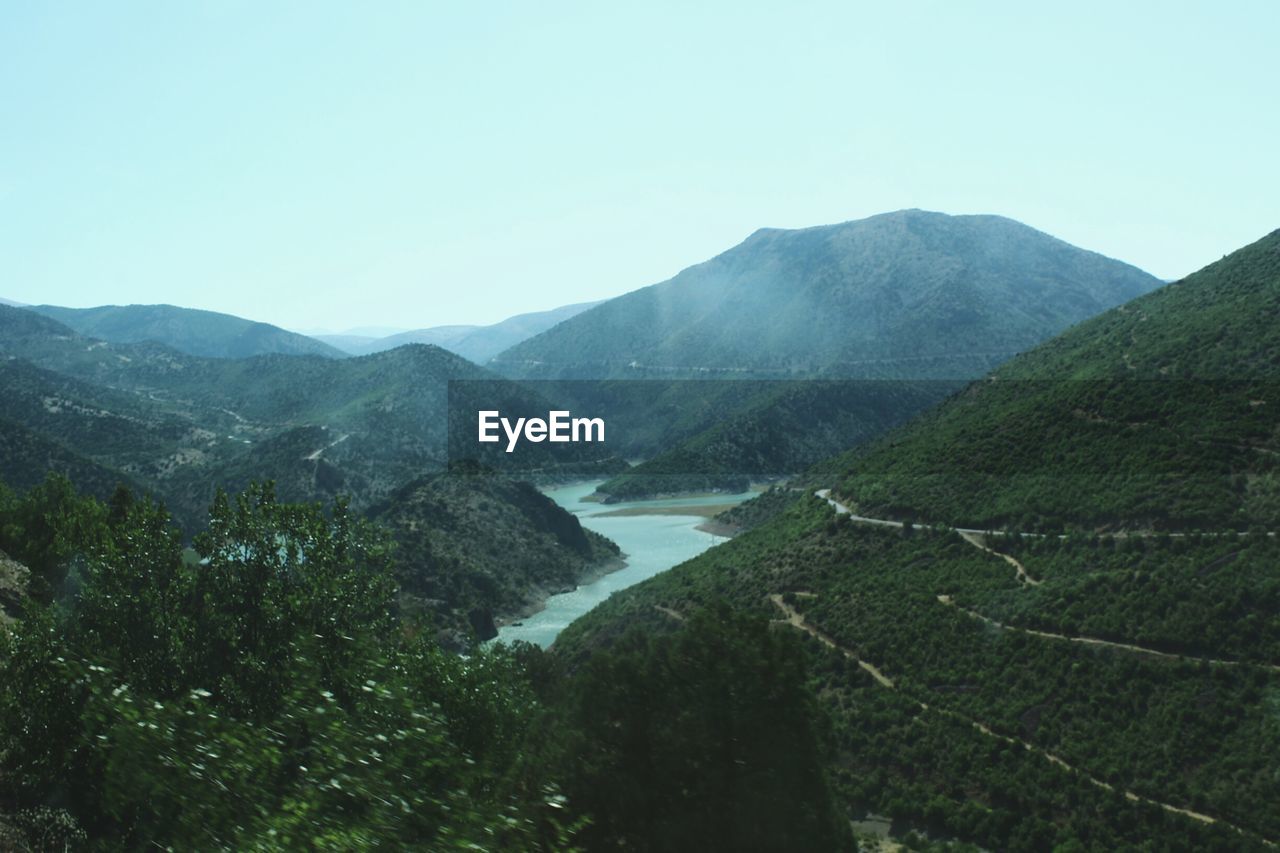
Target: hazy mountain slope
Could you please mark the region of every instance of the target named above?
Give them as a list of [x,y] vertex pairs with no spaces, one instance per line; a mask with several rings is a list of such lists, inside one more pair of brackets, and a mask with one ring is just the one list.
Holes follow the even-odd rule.
[[483,365],[502,352],[575,316],[602,303],[594,301],[567,305],[544,311],[516,315],[493,325],[479,327],[447,348]]
[[481,327],[478,325],[446,325],[413,330],[373,339],[366,345],[354,350],[354,354],[364,355],[387,350],[403,345],[417,343],[435,345],[453,351],[453,346]]
[[[362,358],[330,359],[313,356],[264,355],[246,359],[201,358],[152,343],[112,344],[85,338],[52,320],[23,310],[0,307],[0,352],[30,360],[42,370],[12,368],[8,375],[31,383],[20,409],[29,427],[71,441],[81,454],[129,471],[165,498],[184,522],[201,517],[216,485],[241,486],[251,479],[276,478],[283,498],[305,501],[344,492],[362,509],[409,480],[447,467],[448,397],[449,380],[484,380],[492,403],[507,411],[546,411],[549,403],[541,397],[439,348],[416,344]],[[109,412],[112,442],[102,442],[93,413]],[[64,396],[75,402],[52,413],[43,401]],[[577,461],[594,459],[604,452],[584,446]]]
[[1019,223],[996,216],[953,216],[911,210],[835,225],[795,230],[761,229],[738,246],[665,282],[612,299],[500,354],[494,365],[508,375],[597,377],[624,375],[633,368],[710,371],[712,375],[754,370],[764,374],[934,378],[972,377],[1076,322],[1158,286],[1158,280],[1130,266],[1072,246]]
[[1128,525],[1208,529],[1262,524],[1280,528],[1280,324],[1280,231],[1188,277],[1085,323],[999,369],[994,375],[885,441],[832,463],[824,472],[839,494],[868,514],[889,514],[977,526]]
[[813,380],[797,382],[760,382],[760,391],[740,407],[722,409],[715,423],[662,452],[601,484],[596,490],[614,500],[651,496],[657,494],[719,490],[741,492],[751,483],[791,475],[854,444],[871,440],[939,402],[962,386],[956,382],[930,381],[910,382],[875,380]]
[[396,556],[403,606],[430,613],[437,624],[450,629],[468,627],[485,640],[494,635],[493,618],[520,615],[538,606],[547,595],[572,588],[587,575],[613,566],[620,557],[616,544],[581,527],[577,519],[527,483],[486,475],[436,475],[415,480],[399,489],[368,512],[372,519],[388,527],[397,543]]
[[[849,810],[866,810],[990,849],[1166,846],[1172,849],[1263,849],[1280,837],[1280,781],[1271,770],[1280,756],[1273,708],[1280,662],[1280,540],[1228,532],[1245,524],[1280,529],[1276,492],[1278,332],[1273,321],[1280,301],[1280,231],[1182,280],[1066,332],[881,441],[813,469],[807,489],[834,483],[838,498],[868,516],[896,515],[919,523],[899,529],[853,521],[810,493],[772,493],[764,524],[682,566],[616,595],[560,636],[560,653],[577,661],[630,626],[669,631],[671,617],[718,601],[777,619],[810,636],[817,682],[840,746],[829,758]],[[960,535],[938,523],[1065,525],[1078,531],[1066,537]],[[1155,524],[1192,531],[1177,537],[1146,533]],[[1125,536],[1078,532],[1080,527],[1124,529]]]
[[364,354],[370,351],[369,346],[379,340],[379,337],[367,335],[316,333],[308,335],[317,340],[341,350],[345,353],[352,355]]
[[104,306],[80,309],[40,304],[29,309],[54,319],[86,336],[116,343],[158,342],[193,355],[224,358],[238,358],[270,353],[342,357],[344,353],[337,348],[303,335],[293,333],[272,325],[216,312],[165,305]]
[[489,326],[457,325],[424,328],[372,339],[338,335],[317,337],[351,354],[362,355],[385,350],[411,343],[425,343],[437,345],[482,365],[501,352],[574,316],[599,304],[599,301],[568,305],[545,311],[516,315]]

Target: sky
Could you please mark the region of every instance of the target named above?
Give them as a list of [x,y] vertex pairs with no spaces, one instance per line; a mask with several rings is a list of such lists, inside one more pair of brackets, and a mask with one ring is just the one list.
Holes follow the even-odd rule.
[[1166,278],[1181,277],[1280,226],[1280,2],[918,2],[484,3],[189,0],[47,3],[0,0],[0,297],[75,306],[165,302],[232,313],[296,329],[489,323],[517,313],[616,295],[661,280],[733,246],[759,227],[805,227],[905,208],[1004,215]]

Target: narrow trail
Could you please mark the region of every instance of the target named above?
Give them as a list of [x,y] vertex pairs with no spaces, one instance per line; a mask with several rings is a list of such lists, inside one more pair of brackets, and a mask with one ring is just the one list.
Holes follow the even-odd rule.
[[1234,666],[1255,667],[1280,673],[1280,665],[1249,661],[1207,658],[1162,651],[1139,645],[1084,636],[1070,635],[1016,626],[1000,622],[968,608],[960,607],[951,596],[941,594],[936,596],[938,601],[945,605],[952,607],[969,616],[999,629],[1039,637],[1093,646],[1110,648],[1167,659],[1193,663],[1205,663],[1217,666]]
[[[1121,650],[1158,657],[1196,663],[1203,662],[1213,665],[1254,667],[1280,673],[1280,664],[1208,658],[1165,652],[1134,644],[1081,636],[1076,636],[1006,625],[974,611],[958,607],[968,615],[1004,630],[1015,631],[1039,637]],[[980,550],[1001,558],[1014,567],[1018,580],[1028,586],[1039,586],[1044,581],[1033,577],[1019,561],[1010,555],[997,551],[986,544],[986,532],[974,529],[953,527],[949,529],[958,534],[967,542]],[[871,518],[854,514],[848,507],[831,498],[829,489],[822,489],[813,493],[834,508],[837,514],[848,515],[852,520],[863,523],[900,528],[904,526],[902,522]],[[936,599],[945,604],[957,607],[949,595],[938,595]],[[1009,535],[1026,536],[1042,536],[1043,534],[1016,533]],[[1269,532],[1267,536],[1275,536],[1275,532]]]
[[1016,575],[1020,582],[1032,586],[1039,586],[1043,582],[1031,576],[1020,562],[1010,555],[995,550],[986,544],[985,537],[981,534],[965,531],[958,531],[961,537],[972,545],[981,550],[999,557],[1014,567]]
[[889,689],[896,689],[894,682],[880,671],[875,665],[860,658],[853,652],[840,646],[836,641],[815,627],[807,623],[802,614],[786,603],[781,594],[772,594],[768,597],[786,616],[785,621],[792,626],[808,633],[832,649],[842,653],[845,657],[857,663],[862,669],[870,674],[876,682]]
[[[1017,577],[1022,583],[1032,586],[1038,586],[1042,581],[1031,576],[1020,562],[1011,556],[997,551],[988,546],[985,539],[986,531],[968,528],[953,527],[948,529],[959,534],[966,542],[981,550],[1001,558],[1014,567]],[[813,493],[833,507],[838,515],[847,515],[855,522],[901,529],[905,526],[903,522],[868,517],[855,514],[850,508],[830,497],[830,489],[822,489]]]
[[665,615],[677,621],[682,623],[686,621],[686,617],[679,612],[671,608],[664,606],[655,604],[653,607],[656,611]]
[[315,461],[319,460],[322,454],[329,449],[341,443],[350,437],[349,434],[343,434],[337,439],[329,444],[314,451],[305,457],[305,461]]
[[[1183,538],[1194,535],[1205,536],[1232,536],[1243,538],[1255,535],[1264,535],[1270,538],[1275,538],[1280,534],[1275,531],[1268,531],[1256,533],[1251,531],[1198,531],[1193,533],[1160,531],[1121,531],[1097,533],[1096,535],[1117,539],[1166,537],[1171,538]],[[831,488],[816,490],[813,494],[828,503],[840,515],[848,515],[852,521],[865,524],[897,528],[904,528],[904,522],[863,516],[855,513],[847,506],[830,497]],[[1068,539],[1067,534],[1060,534],[980,529],[948,526],[944,528],[962,535],[968,534],[982,538],[995,532],[1001,536],[1034,539]]]
[[923,711],[936,713],[965,723],[986,736],[1024,749],[1104,790],[1122,794],[1127,800],[1155,806],[1170,813],[1181,815],[1205,824],[1223,826],[1243,835],[1259,839],[1267,846],[1277,846],[1274,842],[1252,831],[1207,814],[1147,797],[1113,785],[1071,764],[1059,756],[1024,740],[997,732],[985,724],[954,711],[933,706],[915,699],[897,688],[894,682],[873,664],[860,658],[855,652],[843,646],[820,629],[808,623],[804,616],[786,602],[781,594],[768,595],[769,600],[784,613],[786,623],[813,636],[829,648],[842,654],[868,672],[881,687],[897,692],[916,704]]

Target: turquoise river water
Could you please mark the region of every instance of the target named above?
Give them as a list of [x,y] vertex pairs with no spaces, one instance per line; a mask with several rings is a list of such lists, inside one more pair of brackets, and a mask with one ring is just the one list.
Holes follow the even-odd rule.
[[753,496],[751,492],[732,495],[720,495],[607,504],[582,501],[602,481],[592,481],[549,489],[544,492],[558,504],[578,517],[582,525],[613,540],[622,549],[626,562],[625,567],[569,592],[549,597],[545,609],[514,624],[499,628],[498,642],[521,640],[548,647],[563,628],[617,591],[638,583],[683,562],[724,541],[724,537],[696,529],[707,518],[694,514],[649,514],[618,516],[605,515],[622,510],[662,509],[668,513],[672,507],[694,507],[737,503]]

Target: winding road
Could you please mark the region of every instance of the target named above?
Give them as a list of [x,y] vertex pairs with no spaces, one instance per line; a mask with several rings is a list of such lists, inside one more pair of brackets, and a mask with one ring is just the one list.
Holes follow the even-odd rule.
[[[996,732],[985,724],[948,709],[935,707],[910,697],[922,710],[940,714],[963,721],[985,735],[1025,749],[1105,790],[1121,793],[1127,800],[1156,806],[1168,812],[1185,816],[1203,823],[1223,825],[1243,835],[1260,839],[1266,846],[1275,847],[1276,843],[1250,830],[1201,812],[1153,799],[1113,785],[1069,763],[1059,756],[1024,740]],[[1231,660],[1190,657],[1131,644],[1009,626],[966,608],[959,607],[949,595],[937,595],[938,601],[1003,630],[1015,631],[1043,638],[1109,648],[1163,658],[1225,666],[1255,666],[1280,672],[1280,666]],[[786,623],[813,636],[826,646],[855,662],[883,688],[903,693],[891,678],[871,662],[861,659],[856,652],[841,645],[833,638],[808,622],[802,614],[786,602],[782,594],[774,593],[767,597],[784,614]],[[1018,580],[1025,586],[1037,586],[1042,582],[1031,576],[1019,561],[990,547],[985,538],[987,531],[969,528],[949,527],[967,542],[980,550],[999,557],[1014,567]],[[853,522],[900,529],[905,526],[903,522],[857,515],[847,506],[832,498],[830,489],[821,489],[813,493],[832,507],[838,515],[848,516]],[[1008,535],[1041,537],[1045,534],[1014,533]]]
[[1171,813],[1181,815],[1203,823],[1221,825],[1247,836],[1257,838],[1268,846],[1275,847],[1275,842],[1247,829],[1207,814],[1151,798],[1109,783],[1068,762],[1059,756],[1027,741],[994,731],[988,725],[951,710],[933,706],[915,699],[899,689],[891,678],[886,675],[874,664],[859,657],[856,652],[843,646],[820,629],[808,623],[803,614],[787,603],[781,593],[768,595],[769,600],[785,615],[784,622],[815,637],[824,645],[858,664],[860,668],[869,673],[878,685],[907,697],[923,711],[935,713],[962,721],[986,736],[1022,748],[1043,758],[1053,764],[1084,779],[1096,787],[1121,794],[1129,801],[1149,804]]
[[940,603],[953,607],[971,617],[999,629],[1043,638],[1114,649],[1162,658],[1194,663],[1204,663],[1217,666],[1237,666],[1256,667],[1280,673],[1280,665],[1241,660],[1208,658],[1162,651],[1139,645],[1084,636],[1064,634],[1010,625],[998,621],[971,609],[959,606],[950,595],[936,595]]
[[[988,531],[969,528],[949,527],[948,529],[959,534],[964,540],[979,549],[1001,558],[1014,567],[1016,575],[1021,582],[1033,586],[1039,585],[1041,581],[1032,577],[1021,563],[1011,556],[995,550],[988,546],[985,539]],[[850,508],[830,497],[831,489],[821,489],[814,492],[815,496],[824,500],[833,507],[838,515],[846,515],[855,522],[901,529],[905,526],[903,522],[884,519],[871,518],[853,513]],[[1021,536],[1038,536],[1042,534],[1014,534]]]

